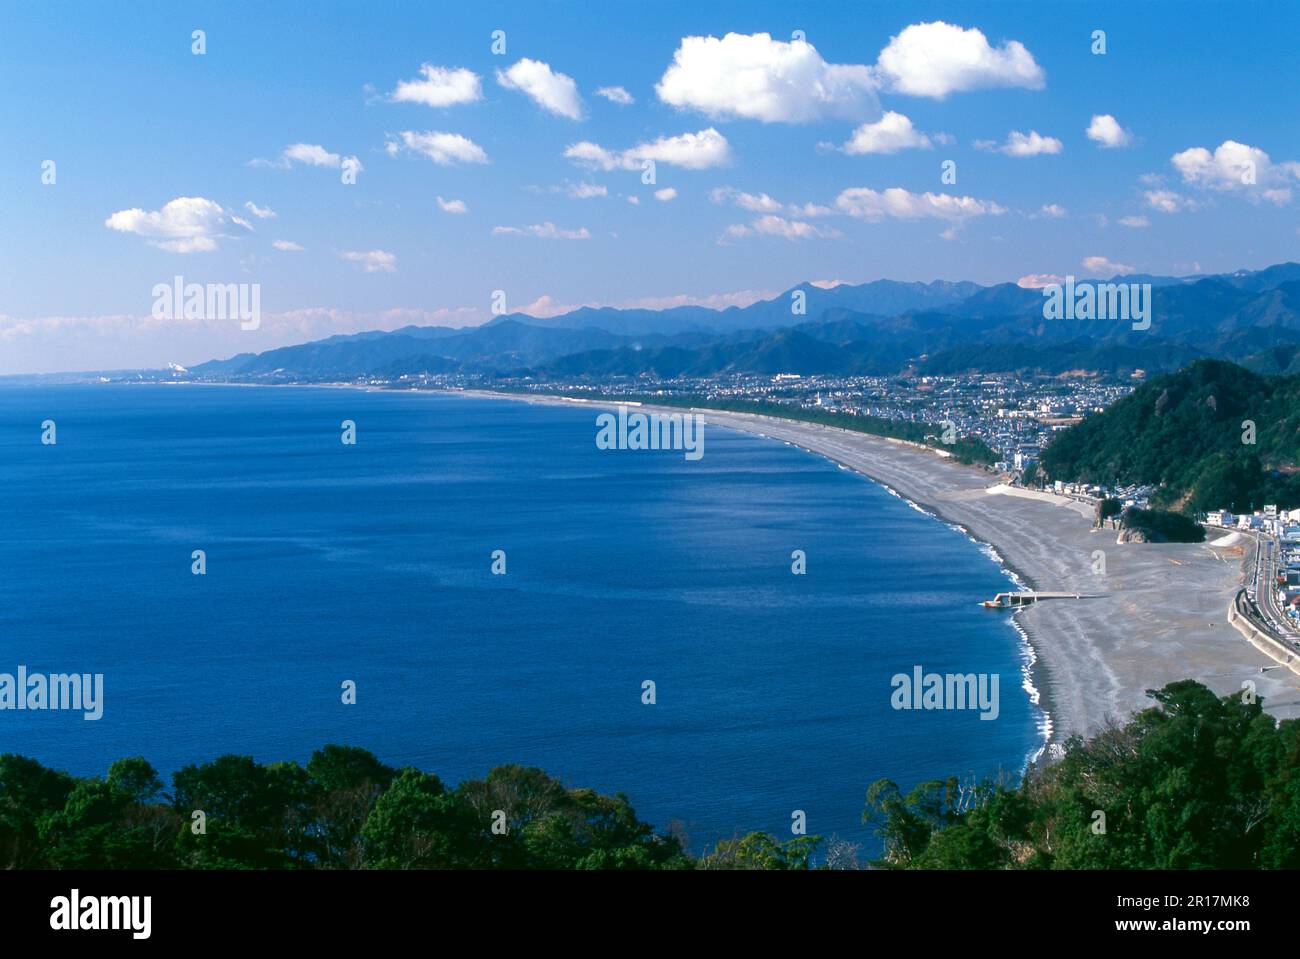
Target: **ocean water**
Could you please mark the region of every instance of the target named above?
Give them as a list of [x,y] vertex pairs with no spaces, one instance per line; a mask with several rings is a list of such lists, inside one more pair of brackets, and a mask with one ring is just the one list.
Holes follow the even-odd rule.
[[[976,605],[1010,584],[998,565],[970,539],[860,476],[791,446],[706,425],[704,458],[689,463],[681,452],[597,450],[595,411],[431,394],[302,388],[88,385],[0,389],[0,671],[104,673],[104,706],[99,722],[73,712],[0,711],[0,747],[78,774],[101,774],[114,758],[142,754],[163,772],[229,752],[303,761],[326,742],[366,746],[391,765],[416,765],[453,783],[507,762],[538,765],[572,785],[627,793],[641,816],[660,826],[680,820],[696,848],[756,828],[789,837],[792,810],[805,811],[809,832],[857,841],[872,855],[879,845],[860,820],[866,787],[885,776],[905,787],[943,775],[1016,775],[1041,744],[1041,716],[1023,687],[1026,650],[1007,616]],[[893,710],[891,677],[920,665],[927,671],[998,674],[1001,714],[990,722],[972,710]],[[57,422],[57,446],[40,444],[42,420]],[[207,575],[191,575],[192,550],[206,550]],[[357,422],[357,445],[340,443],[343,419]],[[792,550],[806,551],[807,575],[791,575]],[[507,574],[491,575],[491,552],[506,551]],[[356,705],[341,703],[344,680],[357,683]],[[642,704],[642,681],[656,683],[656,704]]]

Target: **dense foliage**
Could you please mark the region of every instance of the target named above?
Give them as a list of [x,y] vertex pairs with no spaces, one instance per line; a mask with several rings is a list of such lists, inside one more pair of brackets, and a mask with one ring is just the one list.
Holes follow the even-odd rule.
[[[176,771],[169,794],[150,765],[139,757],[115,761],[104,778],[78,779],[13,754],[0,755],[0,868],[397,869],[746,869],[859,868],[855,845],[808,835],[781,840],[760,831],[722,842],[700,858],[689,855],[679,834],[659,834],[637,818],[626,797],[567,788],[538,769],[509,765],[450,790],[435,776],[413,768],[393,769],[362,748],[325,746],[304,766],[291,762],[264,764],[232,754]],[[1073,738],[1060,761],[1033,767],[1019,785],[930,780],[905,793],[887,779],[869,786],[863,817],[884,839],[884,868],[1110,869],[1300,868],[1300,720],[1275,723],[1245,691],[1223,699],[1190,679],[1148,693],[1159,704],[1087,741]],[[204,813],[203,831],[196,829],[196,809]]]
[[1131,507],[1124,510],[1120,516],[1124,529],[1141,531],[1149,542],[1167,542],[1197,543],[1205,541],[1205,529],[1197,522],[1179,513],[1167,511]]
[[[1243,513],[1271,502],[1287,508],[1300,507],[1300,474],[1293,469],[1300,463],[1300,377],[1265,377],[1224,361],[1201,360],[1178,372],[1152,380],[1102,412],[1059,434],[1042,454],[1042,468],[1053,479],[1105,484],[1159,484],[1163,487],[1154,504],[1192,513],[1221,508]],[[1246,421],[1254,424],[1253,438]]]
[[1195,681],[1182,681],[1148,693],[1159,705],[1140,712],[1126,726],[1109,728],[1089,741],[1071,740],[1062,761],[1033,768],[1018,789],[990,783],[965,787],[955,779],[923,783],[904,795],[893,782],[881,780],[870,786],[864,819],[875,824],[886,845],[883,865],[894,868],[992,868],[1120,869],[1293,868],[1300,866],[1300,721],[1274,722],[1246,692],[1221,699]]
[[679,868],[692,866],[677,837],[660,835],[638,819],[624,795],[605,796],[588,789],[568,789],[539,769],[505,765],[450,790],[436,776],[412,768],[392,769],[363,749],[326,745],[304,766],[289,761],[261,765],[248,756],[229,755],[175,772],[169,795],[152,767],[140,757],[115,761],[104,778],[77,779],[15,754],[0,755],[0,868],[198,868],[202,869],[495,868]]

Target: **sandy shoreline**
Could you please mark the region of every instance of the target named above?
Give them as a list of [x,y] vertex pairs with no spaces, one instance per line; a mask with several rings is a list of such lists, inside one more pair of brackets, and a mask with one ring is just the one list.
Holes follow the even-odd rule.
[[[1193,677],[1223,695],[1240,689],[1246,679],[1254,682],[1270,713],[1280,718],[1300,717],[1300,678],[1283,670],[1259,671],[1274,662],[1252,647],[1227,621],[1228,606],[1242,579],[1240,557],[1200,544],[1116,544],[1114,531],[1093,530],[1088,507],[1066,498],[998,487],[993,475],[948,460],[914,446],[837,428],[748,414],[703,411],[707,425],[743,431],[790,443],[861,473],[992,548],[1007,569],[1031,589],[1080,593],[1084,599],[1045,601],[1014,614],[1032,649],[1031,681],[1051,719],[1053,743],[1075,734],[1089,735],[1151,703],[1144,690]],[[461,395],[546,404],[576,405],[562,398],[456,390]],[[1094,574],[1094,551],[1105,553],[1105,575]],[[591,401],[598,408],[613,407],[611,402]],[[1009,616],[1006,612],[988,611],[987,616]]]

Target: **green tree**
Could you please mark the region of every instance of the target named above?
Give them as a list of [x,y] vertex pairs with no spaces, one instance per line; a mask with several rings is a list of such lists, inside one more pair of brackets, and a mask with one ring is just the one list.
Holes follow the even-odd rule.
[[456,794],[447,792],[438,777],[411,767],[399,771],[385,792],[379,797],[362,830],[370,865],[383,869],[450,868],[466,865],[471,861],[471,850],[477,829],[468,810]]

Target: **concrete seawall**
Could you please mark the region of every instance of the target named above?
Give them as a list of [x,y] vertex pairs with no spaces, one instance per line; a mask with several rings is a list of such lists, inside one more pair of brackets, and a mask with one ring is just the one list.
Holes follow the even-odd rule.
[[1237,593],[1230,605],[1228,612],[1228,621],[1257,649],[1279,664],[1287,667],[1292,672],[1300,676],[1300,655],[1258,628],[1245,616],[1237,611],[1241,593]]

